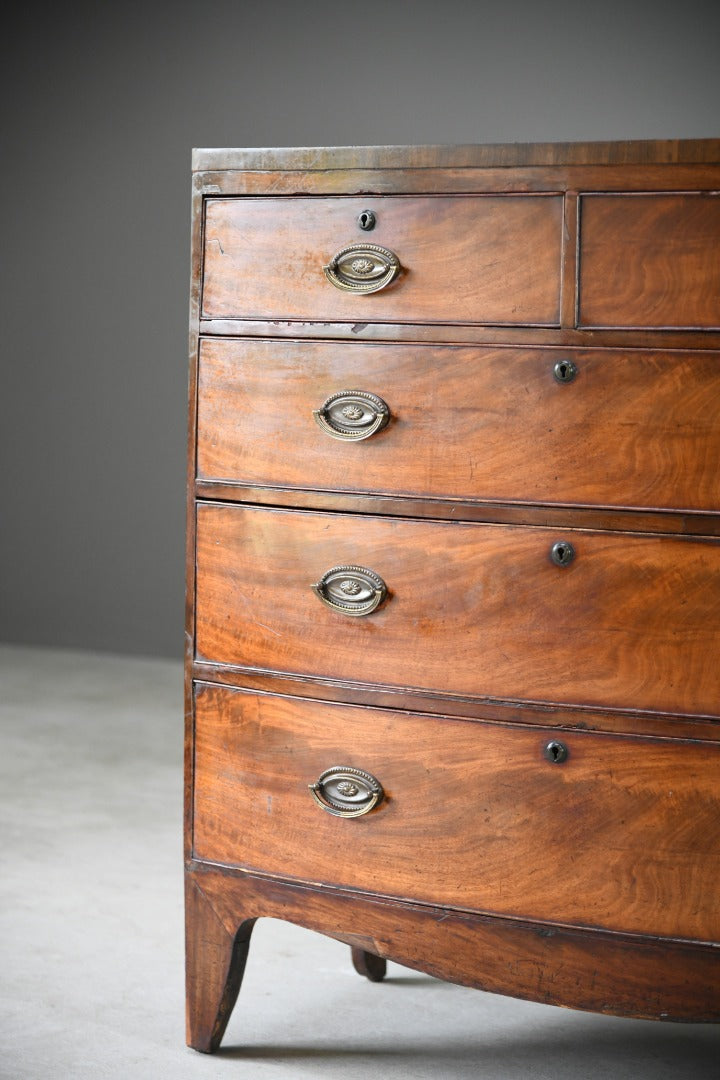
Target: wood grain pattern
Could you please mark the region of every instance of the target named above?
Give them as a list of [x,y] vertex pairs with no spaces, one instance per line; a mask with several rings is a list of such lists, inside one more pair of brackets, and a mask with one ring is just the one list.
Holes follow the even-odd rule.
[[358,974],[362,975],[372,982],[381,982],[385,978],[387,970],[387,965],[385,959],[378,956],[359,947],[352,947],[351,956],[353,965]]
[[654,1019],[717,1022],[720,1018],[719,950],[670,942],[629,939],[597,932],[582,932],[411,905],[302,886],[192,865],[188,873],[197,880],[228,927],[235,928],[242,913],[283,918],[364,948],[408,966],[457,983],[546,1003],[605,1013]]
[[206,1053],[213,1053],[219,1046],[237,998],[244,972],[254,920],[238,921],[231,931],[225,927],[195,879],[186,874],[185,881],[186,908],[186,1040],[189,1046]]
[[[720,669],[715,661],[720,647],[720,545],[712,541],[501,526],[370,518],[202,504],[198,507],[196,658],[350,680],[530,701],[619,707],[716,716],[720,690]],[[355,564],[371,568],[385,580],[391,596],[372,616],[351,619],[328,609],[310,588],[330,567]],[[559,570],[548,557],[552,544],[569,537],[578,552],[571,566]]]
[[720,328],[720,194],[707,192],[669,195],[585,196],[581,199],[579,324],[587,326]]
[[[402,198],[371,197],[335,199],[210,199],[206,202],[203,313],[205,317],[351,319],[356,322],[400,320],[553,325],[559,322],[562,197],[530,196]],[[323,268],[341,248],[365,241],[392,249],[405,269],[396,282],[382,292],[357,296],[337,289],[324,277]],[[370,234],[360,231],[356,217],[367,208],[377,213],[377,225]]]
[[354,513],[389,514],[402,517],[493,522],[498,523],[600,529],[627,532],[648,532],[705,537],[720,536],[720,516],[706,512],[679,513],[671,511],[634,511],[596,507],[578,508],[499,503],[476,500],[421,499],[397,495],[393,496],[371,493],[318,491],[311,488],[280,488],[201,479],[195,483],[195,494],[198,499],[217,501],[241,502],[261,506],[325,510]]
[[195,500],[194,481],[196,469],[196,433],[200,303],[202,266],[203,198],[194,184],[192,199],[192,217],[189,308],[189,358],[186,475],[185,512],[185,568],[184,677],[184,856],[188,858],[191,839],[192,819],[193,705],[192,666],[194,657],[195,599]]
[[[507,146],[201,150],[194,153],[186,637],[186,818],[188,1040],[200,1050],[217,1048],[239,987],[254,919],[281,917],[345,941],[358,957],[390,959],[455,982],[539,1001],[619,1015],[720,1022],[718,871],[720,568],[716,409],[720,358],[720,139]],[[330,445],[308,415],[331,391],[366,388],[387,398],[395,419],[374,441],[354,446]],[[341,246],[365,240],[396,249],[407,271],[386,293],[354,297],[333,290],[320,269]],[[378,810],[353,822],[331,818],[311,802],[306,783],[342,760],[376,772],[389,797]],[[361,562],[384,575],[391,595],[373,616],[350,621],[324,607],[309,588],[330,565]],[[570,386],[547,384],[548,366],[570,351],[581,372]],[[561,571],[548,560],[549,544],[562,537],[576,545],[576,561]],[[571,756],[559,767],[540,756],[549,737],[566,740]],[[382,208],[373,234],[357,229],[356,214]],[[195,861],[197,855],[255,867],[255,873]]]
[[245,171],[223,169],[193,174],[194,191],[205,197],[246,195],[259,196],[339,195],[396,194],[509,194],[573,192],[686,191],[700,190],[713,191],[720,187],[720,157],[711,163],[691,164],[678,163],[583,165],[504,166],[419,168],[413,167],[332,169]]
[[577,190],[566,190],[564,200],[563,245],[562,262],[561,307],[561,323],[563,328],[575,328],[577,324],[578,257],[579,196]]
[[306,172],[368,168],[381,171],[397,169],[427,168],[436,171],[445,168],[470,168],[589,165],[640,165],[688,163],[717,163],[720,159],[720,138],[690,140],[643,140],[535,143],[402,146],[373,146],[278,148],[198,148],[193,150],[193,171],[220,170]]
[[[677,742],[579,733],[555,733],[261,695],[204,684],[196,689],[196,763],[194,857],[297,879],[470,910],[545,921],[712,942],[720,937],[720,844],[716,824],[720,810],[720,749]],[[341,820],[318,809],[307,789],[332,764],[369,770],[386,790],[381,806],[362,818]],[[568,749],[568,760],[559,766],[545,761],[542,750],[551,738],[562,738]]]
[[431,343],[436,342],[452,345],[490,345],[541,346],[558,348],[587,347],[654,349],[665,351],[671,349],[689,349],[695,351],[720,348],[720,332],[681,330],[595,328],[591,329],[520,327],[495,327],[440,323],[428,324],[406,323],[323,322],[299,320],[277,320],[272,322],[272,335],[267,322],[253,319],[202,319],[199,326],[205,337],[263,337],[347,341]]
[[[199,477],[255,485],[422,497],[556,505],[716,511],[720,509],[720,428],[715,419],[720,395],[720,353],[532,349],[365,345],[359,343],[205,340],[200,349],[197,464]],[[363,442],[345,443],[325,436],[311,416],[330,395],[344,389],[360,389],[380,395],[390,406],[392,422],[385,431]],[[552,373],[560,360],[573,361],[579,373],[571,384],[559,384]]]
[[333,702],[345,701],[382,708],[408,709],[433,714],[437,713],[474,720],[521,724],[535,727],[691,739],[696,742],[720,743],[720,718],[670,716],[662,713],[637,712],[627,709],[594,709],[575,705],[568,707],[506,701],[453,693],[367,685],[350,680],[338,680],[303,674],[280,673],[259,668],[195,661],[191,670],[196,680],[267,692]]

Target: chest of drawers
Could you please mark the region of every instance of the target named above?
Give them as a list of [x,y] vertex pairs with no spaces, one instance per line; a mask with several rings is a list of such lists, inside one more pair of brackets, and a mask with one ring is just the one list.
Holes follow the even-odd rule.
[[195,152],[191,343],[186,698],[187,1042],[203,1052],[217,1048],[239,990],[254,922],[263,915],[286,919],[349,943],[357,971],[380,980],[386,958],[484,990],[618,1015],[692,1021],[720,1020],[720,141],[310,150],[200,150]]

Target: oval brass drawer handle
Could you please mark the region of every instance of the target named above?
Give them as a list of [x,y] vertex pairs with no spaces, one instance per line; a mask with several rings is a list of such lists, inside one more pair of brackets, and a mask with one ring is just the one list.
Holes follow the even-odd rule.
[[368,438],[385,427],[389,423],[390,413],[388,406],[380,397],[368,392],[349,390],[344,390],[331,395],[318,410],[313,410],[313,416],[321,429],[328,435],[336,439],[347,441],[360,441]]
[[398,257],[390,250],[377,245],[357,243],[340,250],[323,269],[328,280],[337,288],[355,293],[370,293],[378,291],[389,285],[399,273],[401,268]]
[[368,813],[382,801],[384,793],[382,787],[375,777],[363,770],[344,766],[333,766],[322,773],[316,782],[308,785],[311,794],[317,805],[332,815],[342,817],[358,817]]
[[363,616],[371,613],[381,604],[387,593],[387,588],[382,578],[371,570],[360,566],[342,565],[328,570],[312,588],[318,597],[333,610],[348,616]]

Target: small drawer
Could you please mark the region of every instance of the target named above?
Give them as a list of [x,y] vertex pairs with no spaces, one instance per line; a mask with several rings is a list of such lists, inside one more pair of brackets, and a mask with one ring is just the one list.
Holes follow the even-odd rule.
[[200,502],[197,509],[196,647],[198,660],[355,682],[507,700],[718,716],[720,682],[720,543],[710,540],[540,528],[274,510]]
[[714,193],[581,196],[579,324],[584,327],[720,329],[720,195]]
[[[202,317],[209,319],[329,320],[359,322],[386,321],[495,324],[558,325],[559,317],[563,201],[560,195],[377,196],[337,198],[232,198],[207,200],[205,218]],[[370,232],[360,228],[361,214],[372,211],[376,223]]]
[[[263,486],[531,504],[706,511],[720,510],[720,428],[716,417],[720,396],[720,352],[671,352],[494,348],[252,340],[211,339],[200,346],[197,464],[199,478]],[[383,405],[387,410],[384,424],[375,420]]]
[[[714,942],[720,935],[720,844],[717,824],[720,814],[720,748],[645,738],[538,730],[278,697],[200,683],[195,694],[194,853],[197,858],[275,875],[475,911],[644,934]],[[309,788],[332,769],[367,773],[381,788],[380,800],[363,816],[325,813]],[[352,774],[343,800],[353,807]]]

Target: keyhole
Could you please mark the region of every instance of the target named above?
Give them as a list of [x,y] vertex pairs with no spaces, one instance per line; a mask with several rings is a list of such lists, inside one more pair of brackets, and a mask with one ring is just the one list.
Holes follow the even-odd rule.
[[569,542],[563,541],[557,541],[551,549],[551,559],[557,566],[566,567],[573,560],[575,553],[573,546]]
[[569,383],[574,379],[577,373],[577,368],[575,364],[568,360],[560,360],[554,365],[553,373],[556,380],[561,383]]
[[364,231],[370,231],[375,227],[376,221],[376,215],[370,210],[364,210],[358,217],[358,223],[360,228]]
[[567,758],[568,754],[567,746],[561,742],[553,740],[547,744],[544,750],[544,756],[550,763],[557,764],[564,762]]

